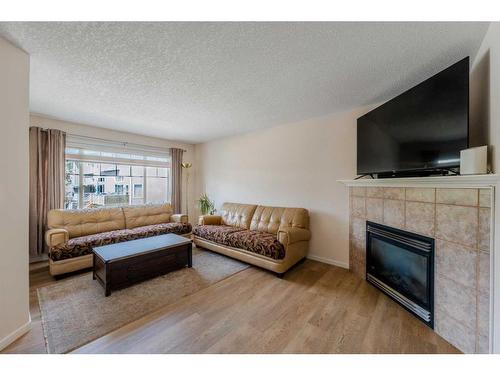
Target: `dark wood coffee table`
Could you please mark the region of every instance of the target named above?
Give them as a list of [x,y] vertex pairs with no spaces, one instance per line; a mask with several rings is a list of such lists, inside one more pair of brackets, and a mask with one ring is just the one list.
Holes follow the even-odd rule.
[[171,271],[186,267],[192,267],[192,240],[173,234],[166,234],[157,236],[102,246],[93,248],[93,279],[97,280],[105,289],[105,296],[109,296],[112,290],[123,288],[144,280],[165,274]]

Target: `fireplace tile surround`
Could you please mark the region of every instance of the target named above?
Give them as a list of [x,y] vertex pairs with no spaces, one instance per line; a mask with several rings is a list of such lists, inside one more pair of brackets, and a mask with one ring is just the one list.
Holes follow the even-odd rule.
[[374,183],[368,181],[367,186],[350,186],[350,249],[349,262],[351,271],[364,279],[366,259],[366,220],[368,220],[434,238],[436,242],[435,265],[435,331],[452,344],[465,353],[489,353],[490,271],[490,224],[492,216],[493,188],[489,187],[476,188],[427,186],[422,187],[402,186],[368,186]]

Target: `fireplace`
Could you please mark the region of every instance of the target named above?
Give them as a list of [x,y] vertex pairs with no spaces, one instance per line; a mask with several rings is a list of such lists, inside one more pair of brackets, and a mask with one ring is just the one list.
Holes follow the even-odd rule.
[[397,302],[430,327],[434,329],[434,239],[368,221],[366,221],[366,280],[372,284]]

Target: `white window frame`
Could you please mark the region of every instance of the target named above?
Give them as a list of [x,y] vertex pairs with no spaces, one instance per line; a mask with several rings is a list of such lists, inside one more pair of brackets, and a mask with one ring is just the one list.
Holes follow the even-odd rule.
[[[171,201],[171,161],[169,149],[149,146],[111,141],[90,137],[67,135],[65,160],[76,162],[78,177],[78,207],[82,208],[84,195],[83,188],[84,177],[82,169],[83,162],[100,163],[143,167],[143,174],[142,178],[143,190],[142,197],[135,198],[141,198],[144,204],[148,202],[147,185],[147,175],[146,171],[147,167],[166,168],[167,172],[166,178],[167,180],[167,201]],[[129,204],[132,204],[133,192],[129,191]],[[134,184],[130,181],[132,191]],[[135,176],[136,179],[141,176]]]

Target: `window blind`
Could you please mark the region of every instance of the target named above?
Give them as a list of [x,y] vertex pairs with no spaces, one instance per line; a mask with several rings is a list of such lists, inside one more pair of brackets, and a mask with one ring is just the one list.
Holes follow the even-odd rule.
[[130,143],[120,142],[89,137],[68,134],[66,141],[66,160],[73,160],[119,164],[148,166],[157,167],[170,167],[171,161],[170,153],[168,148],[164,148]]

